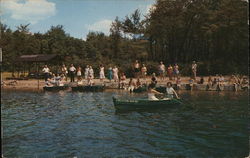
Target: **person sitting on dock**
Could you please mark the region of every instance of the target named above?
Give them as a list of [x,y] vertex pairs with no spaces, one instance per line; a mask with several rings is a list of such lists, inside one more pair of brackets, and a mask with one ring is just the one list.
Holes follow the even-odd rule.
[[218,82],[218,75],[215,75],[217,76],[213,79],[212,86],[212,87],[217,86]]
[[60,86],[61,82],[60,83],[61,79],[61,76],[58,74],[56,74],[55,79],[55,84],[56,86]]
[[87,85],[89,86],[93,86],[94,84],[94,83],[93,79],[91,75],[89,75],[87,79]]
[[174,98],[174,97],[178,99],[179,99],[179,97],[174,89],[173,90],[172,83],[170,82],[167,83],[166,91],[168,98]]
[[123,73],[122,72],[120,79],[120,88],[123,89],[125,88],[126,82],[126,75]]
[[200,81],[196,82],[199,84],[203,84],[204,82],[204,78],[202,77],[201,76]]
[[138,77],[136,84],[136,88],[142,87],[142,85],[140,79]]
[[194,79],[191,77],[190,77],[189,81],[189,85],[191,92],[193,89],[194,83]]
[[218,90],[222,90],[224,86],[224,81],[225,81],[223,76],[221,74],[218,79]]
[[155,73],[153,73],[152,76],[151,80],[151,84],[155,86],[153,87],[155,87],[157,83],[157,79]]
[[156,98],[155,94],[158,94],[163,95],[163,93],[161,93],[155,90],[154,87],[155,87],[154,84],[149,84],[148,89],[148,100],[158,100],[160,99]]
[[128,90],[131,94],[136,86],[135,81],[134,83],[133,78],[130,78],[129,85],[128,86]]
[[77,84],[78,86],[82,86],[83,84],[83,79],[81,77],[78,81],[77,79]]
[[246,76],[244,76],[242,81],[240,85],[241,85],[241,89],[244,90],[248,90],[249,88],[249,82]]
[[209,76],[207,86],[207,90],[210,90],[213,84],[212,78],[213,77]]

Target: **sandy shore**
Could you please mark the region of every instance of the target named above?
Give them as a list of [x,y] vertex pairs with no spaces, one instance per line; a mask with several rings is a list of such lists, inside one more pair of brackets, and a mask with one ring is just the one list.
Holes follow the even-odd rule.
[[[30,79],[28,80],[16,80],[18,81],[10,80],[3,80],[4,84],[1,86],[2,90],[11,91],[15,91],[19,90],[26,91],[43,91],[43,87],[45,86],[45,82],[44,80]],[[113,81],[113,79],[110,83],[109,80],[105,79],[105,80],[101,82],[100,79],[94,79],[94,84],[97,85],[101,85],[103,84],[108,85],[109,88],[118,88],[118,83]],[[170,80],[167,78],[166,77],[163,81],[159,78],[157,79],[159,87],[160,86],[165,86],[167,82],[171,82],[174,84],[177,82],[174,80]],[[181,77],[181,84],[184,85],[189,83],[189,81],[190,77]],[[144,83],[150,83],[151,79],[149,77],[145,79],[141,79],[141,82]],[[64,81],[64,83],[68,84],[71,86],[75,86],[78,84],[74,83],[70,83],[69,81]],[[208,77],[204,77],[204,81],[205,81],[203,85],[206,85],[207,83]],[[87,83],[86,79],[85,81],[84,79],[84,85],[88,84]],[[229,77],[225,77],[226,82],[227,81]],[[126,80],[127,84],[129,82],[129,78]],[[211,77],[214,78],[214,77],[215,76]],[[198,80],[200,79],[199,77]]]

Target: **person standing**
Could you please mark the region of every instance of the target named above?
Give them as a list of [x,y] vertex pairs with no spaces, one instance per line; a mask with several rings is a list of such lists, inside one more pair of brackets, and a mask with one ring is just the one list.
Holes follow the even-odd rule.
[[70,81],[71,80],[70,82],[75,82],[74,78],[75,76],[76,69],[73,64],[71,64],[69,70]]
[[76,71],[77,77],[77,81],[80,81],[81,79],[82,71],[81,73],[81,68],[80,65],[77,69],[77,73]]
[[89,65],[87,65],[85,69],[85,74],[84,72],[85,78],[86,79],[87,79],[89,75],[88,72],[89,74]]
[[61,69],[62,73],[65,78],[66,82],[67,81],[68,71],[66,66],[64,65],[66,64],[63,64]]
[[134,64],[134,77],[137,78],[138,78],[138,77],[140,70],[140,65],[137,59]]
[[115,82],[117,82],[119,79],[118,73],[119,71],[117,67],[115,66],[114,65],[113,72],[113,77]]
[[197,66],[196,62],[194,60],[191,67],[192,69],[192,71],[193,79],[196,80]]
[[108,72],[108,78],[110,81],[110,83],[113,77],[113,71],[112,67],[109,67]]
[[174,78],[178,78],[179,74],[179,67],[177,63],[176,62],[173,68],[174,80],[176,79]]
[[45,82],[47,82],[49,77],[50,71],[50,70],[46,64],[42,70],[43,74],[44,73]]
[[169,75],[169,80],[172,80],[173,70],[173,68],[171,64],[170,64],[167,69],[168,77]]
[[159,67],[159,73],[161,80],[164,80],[164,77],[166,69],[165,66],[161,60]]
[[105,79],[105,77],[104,66],[102,65],[100,65],[100,80],[102,83],[103,79]]
[[144,65],[146,64],[142,64],[141,73],[143,79],[144,77],[144,80],[146,80],[147,70],[146,66]]
[[88,73],[90,78],[93,79],[94,79],[94,71],[92,67],[93,66],[89,66],[89,70]]

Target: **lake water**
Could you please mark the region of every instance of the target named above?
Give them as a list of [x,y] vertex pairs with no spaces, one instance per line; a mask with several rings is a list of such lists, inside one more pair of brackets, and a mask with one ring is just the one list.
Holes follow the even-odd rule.
[[[240,92],[236,93],[232,92],[181,92],[180,96],[185,100],[186,104],[182,108],[141,111],[133,111],[120,113],[116,113],[112,101],[112,96],[129,97],[129,94],[121,91],[110,91],[112,92],[94,93],[83,93],[61,92],[55,93],[47,92],[43,93],[25,92],[4,92],[1,97],[3,136],[2,146],[3,154],[6,158],[17,157],[23,158],[78,157],[175,157],[205,158],[207,157],[224,158],[240,158],[248,156],[249,152],[249,135],[248,94]],[[146,94],[135,94],[130,97],[142,97]]]

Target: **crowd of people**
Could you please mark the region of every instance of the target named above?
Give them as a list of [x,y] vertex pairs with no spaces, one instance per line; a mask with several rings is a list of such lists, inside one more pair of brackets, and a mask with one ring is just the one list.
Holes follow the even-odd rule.
[[[62,81],[68,81],[68,77],[70,78],[70,82],[77,82],[78,85],[82,85],[84,78],[89,86],[94,84],[94,78],[99,78],[102,83],[106,78],[109,82],[113,81],[119,84],[120,88],[127,88],[132,90],[141,86],[144,84],[152,84],[152,86],[156,86],[157,81],[157,77],[159,77],[159,81],[163,82],[167,80],[166,78],[168,77],[168,82],[176,84],[178,90],[182,83],[179,67],[177,63],[173,64],[174,65],[170,64],[167,66],[161,61],[158,66],[158,72],[153,73],[150,75],[146,72],[148,71],[147,66],[143,63],[141,63],[137,60],[132,64],[133,68],[133,73],[134,77],[130,79],[127,84],[127,78],[125,72],[119,72],[118,66],[109,67],[105,74],[105,67],[102,65],[99,66],[99,74],[95,76],[94,70],[92,66],[88,65],[83,69],[79,66],[76,68],[72,63],[68,68],[63,64],[61,68],[60,75],[51,73],[47,65],[44,66],[43,71],[45,79],[46,84],[60,85]],[[217,75],[213,78],[209,75],[207,83],[202,76],[198,78],[197,75],[197,68],[198,68],[197,64],[194,60],[190,66],[191,74],[190,78],[188,82],[191,88],[191,91],[195,84],[206,84],[208,89],[211,89],[218,86],[218,89],[223,89],[223,87],[226,83],[234,85],[236,92],[239,87],[248,89],[248,79],[246,76],[240,77],[233,74],[229,79],[225,79],[223,75]],[[145,80],[151,75],[151,82],[149,83]],[[134,84],[134,78],[137,80]],[[52,75],[52,78],[49,77]],[[141,82],[145,82],[142,84]]]

